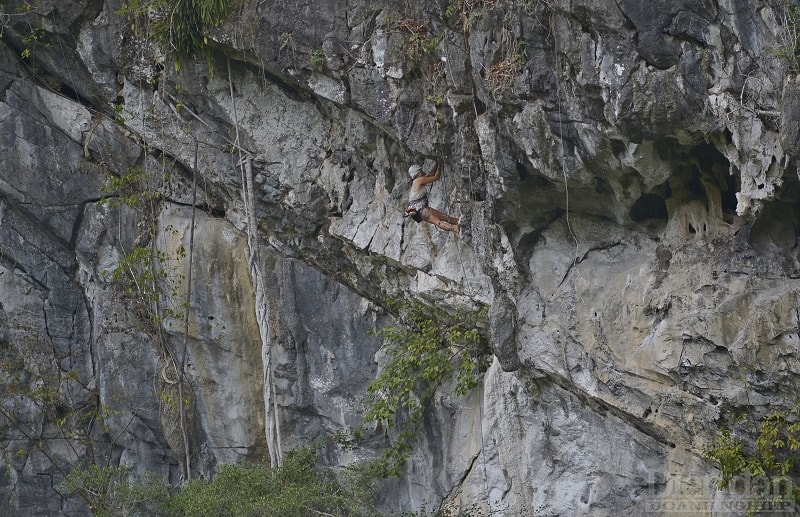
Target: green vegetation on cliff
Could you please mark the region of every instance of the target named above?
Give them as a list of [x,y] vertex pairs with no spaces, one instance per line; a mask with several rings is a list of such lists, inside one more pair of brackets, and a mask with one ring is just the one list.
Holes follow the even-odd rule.
[[213,517],[224,515],[251,515],[284,517],[314,515],[347,516],[367,516],[376,514],[368,481],[356,470],[343,469],[339,472],[319,466],[316,449],[304,448],[291,452],[280,467],[273,470],[266,464],[223,464],[212,481],[194,480],[175,490],[152,474],[147,474],[134,481],[128,480],[128,471],[120,467],[101,468],[94,465],[75,469],[67,476],[61,487],[67,492],[79,494],[87,500],[94,516],[131,515]]
[[746,477],[754,481],[750,484],[756,489],[748,495],[751,497],[749,511],[750,515],[762,510],[765,505],[773,506],[778,503],[800,503],[800,487],[796,482],[800,465],[800,413],[797,408],[791,411],[773,411],[754,425],[757,435],[753,443],[748,443],[727,428],[723,428],[706,452],[707,456],[718,464],[722,476],[718,482],[721,488],[736,488],[737,478]]
[[431,403],[436,392],[449,386],[455,395],[463,396],[476,386],[480,367],[480,358],[485,354],[486,342],[480,329],[488,327],[486,308],[471,312],[463,309],[454,314],[416,301],[410,303],[391,301],[389,306],[399,314],[399,324],[382,328],[376,331],[386,342],[388,359],[377,378],[368,386],[366,409],[362,427],[356,434],[361,437],[367,424],[388,428],[397,427],[397,435],[392,445],[372,467],[375,474],[384,477],[400,475],[422,425],[425,411]]
[[133,31],[136,35],[159,42],[165,54],[173,56],[177,63],[192,56],[207,46],[208,41],[206,32],[208,28],[220,25],[230,15],[231,0],[132,0],[125,3],[116,13],[128,17]]

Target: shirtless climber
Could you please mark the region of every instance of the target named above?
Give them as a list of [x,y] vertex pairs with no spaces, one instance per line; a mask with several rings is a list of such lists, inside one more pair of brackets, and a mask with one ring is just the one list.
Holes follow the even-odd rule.
[[409,194],[409,203],[405,211],[404,217],[410,217],[417,222],[425,221],[438,227],[441,229],[459,234],[460,232],[460,227],[456,218],[449,216],[428,206],[428,190],[427,185],[440,179],[441,175],[441,163],[437,160],[434,168],[427,175],[423,170],[421,165],[412,165],[409,169],[409,173],[412,178],[412,185]]

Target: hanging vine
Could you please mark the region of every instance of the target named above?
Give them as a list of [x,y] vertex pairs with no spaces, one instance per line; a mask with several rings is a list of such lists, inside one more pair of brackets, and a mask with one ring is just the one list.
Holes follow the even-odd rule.
[[258,247],[256,240],[257,226],[255,210],[252,163],[252,158],[244,152],[240,144],[240,136],[229,60],[227,66],[231,100],[233,108],[235,135],[234,147],[238,150],[242,187],[242,195],[246,218],[245,226],[247,235],[248,251],[247,260],[254,292],[256,318],[261,338],[265,413],[265,433],[270,461],[273,468],[280,466],[282,462],[282,453],[280,435],[280,426],[274,380],[270,334],[269,314],[266,296],[266,285],[259,258]]

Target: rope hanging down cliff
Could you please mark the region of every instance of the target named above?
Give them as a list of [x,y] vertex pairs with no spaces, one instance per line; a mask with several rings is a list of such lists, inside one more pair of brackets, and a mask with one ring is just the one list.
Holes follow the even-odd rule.
[[[460,235],[466,246],[472,239],[472,229],[473,203],[472,193],[474,189],[471,161],[461,158],[460,163],[459,175],[463,180],[465,163],[467,168],[467,177],[469,182],[467,195],[465,200],[463,193],[463,187],[456,181],[453,187],[460,209],[461,216],[458,221]],[[491,506],[490,499],[490,491],[488,475],[485,437],[483,428],[484,416],[484,398],[482,394],[479,398],[479,420],[481,424],[480,436],[481,440],[480,452],[486,501],[487,505]],[[448,157],[452,163],[452,156],[445,156],[440,145],[438,123],[435,127],[434,141],[439,151],[437,159],[437,168],[440,160]],[[444,194],[445,210],[451,214],[453,209],[450,199],[448,181],[446,178],[442,186]],[[467,278],[466,268],[462,254],[461,244],[457,244],[458,248],[458,257],[461,268],[463,280]],[[466,286],[467,295],[471,300],[476,301],[476,294],[467,282]],[[473,90],[473,108],[476,121],[479,115],[475,100],[476,96]],[[476,366],[478,362],[478,355],[476,350],[474,358]],[[449,59],[445,58],[444,61],[449,64]],[[464,209],[465,204],[468,208],[465,213]]]

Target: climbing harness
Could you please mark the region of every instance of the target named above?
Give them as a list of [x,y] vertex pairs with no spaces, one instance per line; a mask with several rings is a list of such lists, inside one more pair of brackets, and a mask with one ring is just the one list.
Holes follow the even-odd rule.
[[422,220],[422,211],[416,209],[412,207],[409,207],[405,209],[404,217],[412,217],[410,218],[419,224]]
[[428,207],[428,197],[427,193],[419,198],[410,201],[404,213],[404,217],[410,217],[418,223],[422,221],[422,211]]

